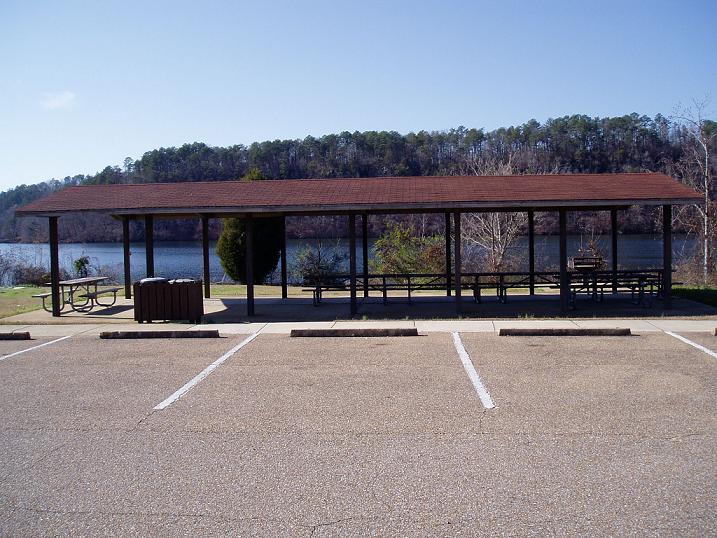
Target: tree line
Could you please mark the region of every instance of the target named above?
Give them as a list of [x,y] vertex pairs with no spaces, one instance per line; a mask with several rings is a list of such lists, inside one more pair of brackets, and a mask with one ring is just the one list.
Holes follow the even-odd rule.
[[[574,115],[491,130],[460,127],[451,130],[402,134],[392,131],[345,132],[301,139],[265,141],[251,144],[216,147],[195,143],[149,151],[136,160],[127,157],[121,166],[109,166],[94,175],[80,175],[15,187],[0,194],[0,242],[46,241],[47,233],[45,219],[15,218],[14,209],[57,190],[73,185],[236,180],[254,172],[273,179],[327,178],[420,175],[450,175],[470,173],[476,163],[493,163],[492,168],[508,162],[513,173],[589,173],[663,171],[689,183],[695,168],[684,164],[694,162],[695,142],[688,123],[660,115],[653,117],[635,114],[605,118]],[[74,215],[60,218],[60,235],[64,242],[118,241],[122,228],[109,217],[102,215]],[[315,219],[297,218],[288,223],[288,234],[297,237],[319,234],[333,235],[345,233],[343,219]],[[178,220],[157,222],[156,239],[197,239],[200,233],[198,221]],[[621,228],[627,232],[650,232],[657,228],[654,212],[636,209],[621,216]],[[710,150],[706,162],[713,178],[715,166],[714,151],[717,122],[699,119]],[[419,217],[389,217],[372,221],[372,234],[379,235],[387,221],[415,220]],[[428,217],[419,224],[430,232],[442,228],[441,219]],[[547,218],[540,221],[538,232],[554,232],[554,219]],[[132,228],[133,239],[142,239],[142,227],[137,225]],[[213,220],[212,237],[220,235],[221,222]],[[595,226],[599,228],[605,224],[605,217],[595,216]],[[714,185],[709,183],[709,197],[714,201]],[[678,222],[678,226],[689,227],[687,223]]]

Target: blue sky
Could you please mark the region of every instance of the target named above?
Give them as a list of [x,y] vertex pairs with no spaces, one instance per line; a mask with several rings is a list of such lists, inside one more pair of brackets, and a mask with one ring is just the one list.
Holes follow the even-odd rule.
[[0,0],[0,189],[80,173],[90,173],[155,148],[196,141],[221,145],[359,130],[440,130],[459,126],[491,128],[576,113],[600,116],[632,113],[669,115],[678,104],[712,95],[711,117],[717,109],[717,1],[563,1],[426,1],[186,2],[182,1],[54,2]]

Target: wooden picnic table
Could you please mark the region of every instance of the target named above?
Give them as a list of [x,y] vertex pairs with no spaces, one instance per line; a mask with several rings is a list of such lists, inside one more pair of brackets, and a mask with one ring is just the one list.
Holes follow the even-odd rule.
[[[88,312],[97,306],[108,307],[115,305],[117,292],[122,288],[117,287],[104,289],[98,289],[98,285],[110,279],[104,275],[96,277],[84,277],[59,281],[60,289],[61,306],[60,311],[64,310],[66,306],[77,312]],[[52,293],[44,293],[32,296],[41,298],[43,303],[43,309],[49,312],[52,310],[46,305],[46,300]],[[109,303],[102,303],[99,298],[101,295],[113,293],[112,301]]]

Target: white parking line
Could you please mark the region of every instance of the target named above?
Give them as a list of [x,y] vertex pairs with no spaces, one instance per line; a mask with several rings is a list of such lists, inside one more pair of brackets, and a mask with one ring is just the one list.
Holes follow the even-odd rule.
[[458,332],[452,332],[453,341],[464,368],[470,379],[485,409],[491,409],[495,408],[495,404],[488,391],[482,382],[480,377],[473,364],[463,344]]
[[717,358],[717,353],[705,347],[682,336],[673,332],[669,331],[665,331],[665,333],[694,347],[715,358]]
[[175,402],[210,374],[215,369],[237,352],[258,336],[258,333],[254,333],[234,347],[208,366],[192,379],[179,389],[163,401],[154,407],[154,410],[162,410]]
[[19,351],[0,357],[0,361],[2,361],[15,356],[34,350],[39,348],[44,347],[63,340],[67,339],[71,337],[71,335],[69,335],[41,344]]

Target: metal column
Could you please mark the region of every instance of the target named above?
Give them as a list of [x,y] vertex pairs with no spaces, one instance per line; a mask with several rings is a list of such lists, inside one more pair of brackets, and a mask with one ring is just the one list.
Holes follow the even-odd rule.
[[561,310],[566,311],[569,309],[569,304],[570,284],[567,263],[567,217],[565,209],[559,209],[559,252],[560,286],[560,300]]
[[58,217],[49,217],[49,236],[50,258],[51,287],[52,313],[52,317],[60,317],[61,313],[61,298],[59,280],[60,282],[59,258],[58,223]]
[[611,254],[612,276],[612,293],[617,294],[617,282],[618,260],[618,230],[617,209],[613,208],[611,211]]
[[254,240],[254,224],[252,216],[245,217],[245,238],[246,286],[247,316],[252,316],[255,314],[254,293],[254,262],[253,258],[254,252],[253,246]]
[[209,247],[209,217],[205,215],[201,215],[202,233],[202,243],[203,265],[204,294],[205,298],[210,298],[210,282]]
[[451,287],[451,274],[452,270],[451,268],[452,264],[451,255],[451,214],[448,212],[445,213],[445,225],[444,229],[445,241],[445,255],[446,277],[446,296],[450,297],[452,292]]
[[535,244],[534,221],[534,210],[528,210],[528,234],[529,266],[529,291],[530,295],[535,295]]
[[282,215],[281,234],[281,294],[283,299],[287,299],[288,295],[287,262],[286,230],[286,217]]
[[672,205],[663,205],[663,271],[662,292],[665,309],[671,309],[672,267]]
[[132,295],[131,278],[131,265],[130,258],[131,254],[130,247],[130,219],[127,215],[122,217],[123,239],[123,253],[124,275],[124,291],[126,299],[131,299]]
[[357,271],[356,248],[356,218],[354,214],[350,214],[349,217],[349,246],[350,254],[349,258],[350,262],[350,313],[353,317],[357,312],[357,305],[356,282]]
[[454,226],[455,246],[454,250],[455,254],[454,273],[455,299],[456,311],[459,315],[462,311],[461,294],[461,273],[462,269],[461,262],[461,213],[457,211],[454,214]]
[[362,216],[362,260],[363,268],[362,266],[363,278],[363,294],[364,298],[369,297],[368,281],[369,283],[368,258],[368,214],[364,213]]
[[145,215],[145,239],[146,261],[146,276],[149,278],[155,276],[154,269],[154,259],[153,236],[153,224],[154,220],[152,215]]

